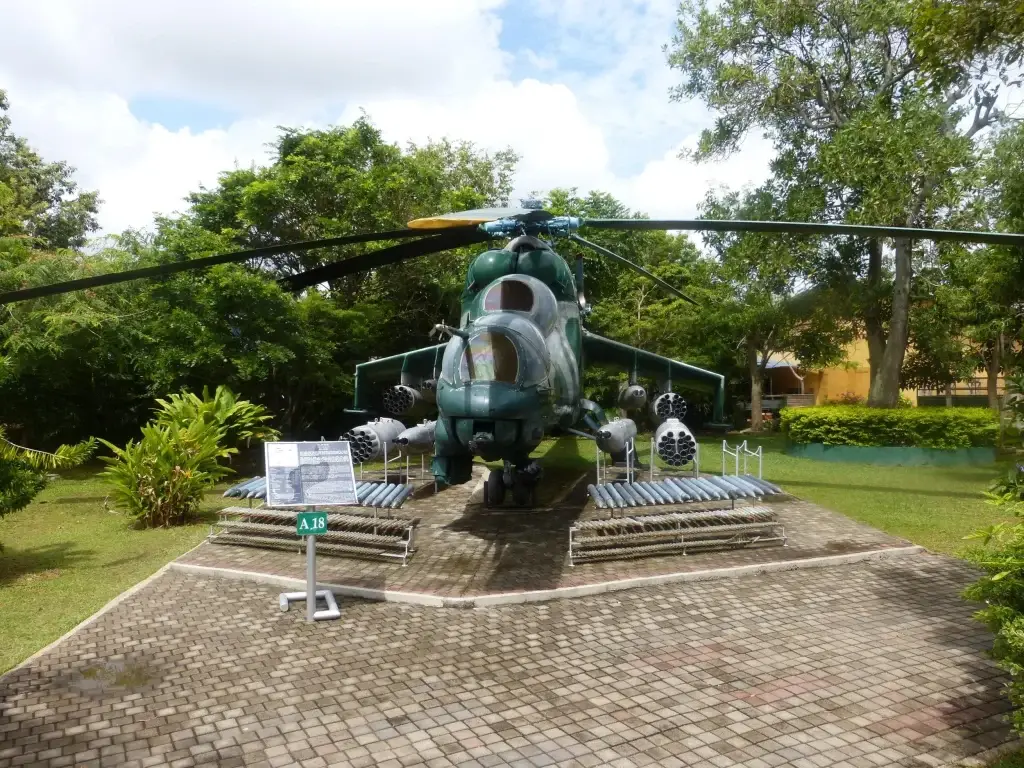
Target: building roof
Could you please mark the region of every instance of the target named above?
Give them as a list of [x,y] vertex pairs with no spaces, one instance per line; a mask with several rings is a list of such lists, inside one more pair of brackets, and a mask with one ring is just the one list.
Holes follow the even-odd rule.
[[770,360],[766,366],[766,369],[791,368],[798,368],[801,366],[791,361],[778,359],[776,360]]

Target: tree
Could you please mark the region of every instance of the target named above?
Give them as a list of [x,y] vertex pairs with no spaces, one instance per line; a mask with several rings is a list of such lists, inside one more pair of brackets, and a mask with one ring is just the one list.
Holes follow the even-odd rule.
[[[950,270],[937,267],[926,267],[918,272],[917,283],[924,286],[912,306],[910,344],[903,366],[901,380],[904,387],[917,388],[933,388],[946,393],[946,406],[953,406],[952,385],[971,376],[980,363],[977,351],[964,331],[971,313],[970,296],[951,280]],[[955,269],[959,275],[963,270]]]
[[[806,367],[824,366],[840,362],[844,356],[844,347],[853,337],[853,325],[844,320],[841,302],[821,288],[807,289],[803,288],[808,252],[814,245],[797,237],[748,233],[707,233],[704,238],[718,256],[720,264],[713,278],[719,287],[717,299],[703,307],[702,318],[705,327],[728,330],[742,359],[750,381],[751,429],[758,432],[762,427],[762,385],[768,365],[776,354],[791,353]],[[764,219],[777,217],[781,203],[775,185],[770,182],[760,188],[742,193],[732,192],[720,196],[708,195],[702,213],[709,219]]]
[[144,321],[143,331],[147,337],[146,356],[136,361],[155,395],[222,383],[245,398],[272,408],[282,429],[292,436],[336,422],[352,393],[354,364],[370,356],[375,335],[363,312],[340,307],[315,291],[302,298],[294,298],[269,276],[231,265],[220,266],[203,275],[183,275],[145,288],[143,302],[153,310]]
[[[666,292],[647,278],[578,244],[567,242],[558,244],[558,251],[572,266],[577,259],[582,260],[584,268],[584,293],[591,311],[586,326],[596,333],[673,358],[720,371],[723,358],[712,342],[715,330],[706,328],[701,331],[694,326],[699,310],[683,300]],[[698,249],[689,238],[658,231],[634,232],[599,230],[585,235],[591,240],[634,262],[699,301],[709,281],[706,260],[700,260]],[[550,190],[545,200],[545,208],[559,215],[572,215],[587,218],[644,218],[607,193],[592,191],[583,198],[574,188]],[[604,404],[615,402],[619,385],[628,377],[628,373],[587,366],[583,387],[588,397]]]
[[[366,116],[349,125],[309,131],[285,129],[276,143],[274,160],[265,168],[241,169],[222,174],[218,186],[190,195],[190,207],[184,216],[160,220],[155,245],[171,259],[236,247],[243,248],[363,232],[401,229],[413,218],[454,210],[507,204],[517,157],[510,149],[492,154],[478,150],[471,143],[443,140],[401,148],[385,141]],[[383,356],[428,343],[427,334],[436,322],[457,319],[465,271],[478,248],[460,249],[333,280],[327,292],[335,308],[363,313],[372,328],[368,354]],[[261,265],[273,275],[285,275],[395,244],[383,242],[277,256]]]
[[1000,68],[1018,63],[1024,50],[1024,3],[1020,0],[917,0],[914,14],[913,37],[915,52],[924,70],[940,81],[954,79],[967,67],[979,59],[995,55]]
[[[296,296],[278,285],[279,276],[392,244],[384,243],[318,252],[173,276],[159,281],[141,281],[10,305],[0,323],[0,423],[8,423],[12,439],[45,448],[94,434],[121,444],[147,420],[153,399],[180,390],[225,385],[274,411],[277,425],[290,435],[317,436],[341,433],[351,399],[354,367],[360,361],[429,344],[428,331],[437,321],[456,319],[468,259],[481,248],[462,249],[346,277]],[[267,167],[228,171],[214,189],[197,191],[184,215],[157,218],[154,235],[125,232],[100,253],[86,254],[27,237],[28,225],[0,241],[0,287],[8,290],[272,243],[377,229],[400,229],[413,217],[455,209],[500,204],[507,200],[515,158],[511,152],[488,155],[465,143],[442,141],[403,148],[385,142],[365,117],[351,126],[317,131],[283,131],[277,155]]]
[[[1024,320],[1024,260],[1019,250],[995,246],[977,247],[946,243],[937,250],[936,259],[921,271],[917,293],[922,302],[915,310],[913,347],[903,371],[907,383],[947,384],[970,376],[975,369],[986,371],[990,407],[999,411],[998,380],[1000,373],[1013,368],[1017,354],[1013,340],[1019,338]],[[1024,190],[1024,162],[1019,155],[1024,146],[1022,127],[1010,126],[986,145],[978,174],[978,192],[960,214],[959,226],[1018,232],[1024,221],[1024,205],[1020,197]]]
[[[711,10],[704,0],[683,3],[668,62],[684,75],[672,98],[699,97],[720,114],[713,128],[703,133],[695,157],[703,160],[732,151],[752,128],[761,128],[772,138],[778,151],[775,168],[805,210],[812,203],[819,219],[913,227],[937,223],[957,207],[971,183],[969,171],[975,162],[975,137],[1002,117],[996,106],[997,91],[982,82],[973,85],[966,70],[941,89],[923,81],[913,49],[914,8],[897,0],[794,0],[766,5],[755,0],[727,0]],[[900,370],[907,350],[914,243],[900,238],[893,243],[891,286],[888,279],[882,243],[872,242],[863,250],[847,247],[847,259],[827,258],[828,267],[842,267],[842,275],[829,274],[830,283],[859,282],[865,302],[860,311],[869,344],[871,376],[870,405],[893,407],[898,403]],[[975,98],[969,106],[962,101],[971,92]]]
[[0,237],[27,237],[34,247],[48,249],[81,247],[89,233],[97,229],[96,215],[98,203],[97,192],[79,192],[72,178],[74,169],[62,162],[45,162],[29,146],[25,140],[11,133],[11,122],[6,113],[8,105],[4,91],[0,90]]
[[[75,442],[93,435],[123,437],[134,431],[145,416],[145,402],[152,399],[136,361],[145,358],[144,320],[154,310],[138,300],[140,284],[136,282],[7,305],[0,325],[0,420],[15,441],[50,450],[62,442]],[[25,238],[0,239],[0,285],[5,290],[60,281],[141,264],[133,254],[117,249],[109,249],[88,257],[71,250],[41,251],[30,248]]]

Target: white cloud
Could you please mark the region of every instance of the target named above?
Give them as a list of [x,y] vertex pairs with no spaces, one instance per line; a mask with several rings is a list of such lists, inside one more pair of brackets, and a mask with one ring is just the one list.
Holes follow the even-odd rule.
[[[278,125],[313,125],[329,120],[350,121],[363,106],[389,139],[400,142],[446,136],[497,149],[510,145],[522,155],[516,192],[543,191],[558,186],[605,190],[652,216],[691,217],[710,184],[738,185],[765,177],[770,146],[752,139],[743,153],[724,163],[699,167],[675,157],[679,147],[710,122],[702,107],[668,103],[667,88],[675,80],[660,51],[674,12],[670,6],[633,0],[559,3],[556,10],[566,27],[575,29],[552,50],[528,51],[538,78],[513,81],[508,76],[509,53],[499,50],[498,0],[391,1],[370,3],[299,0],[288,3],[194,0],[164,5],[110,0],[84,5],[67,0],[12,5],[4,14],[12,44],[0,51],[0,87],[9,89],[14,127],[47,157],[65,159],[77,167],[83,188],[98,189],[105,202],[100,221],[107,232],[150,225],[153,213],[182,209],[184,195],[235,165],[263,162]],[[174,130],[144,122],[130,111],[130,99],[139,96],[190,99],[232,111],[240,117],[223,130]],[[560,67],[560,59],[601,61],[600,50],[609,51],[601,72]]]
[[[722,163],[698,164],[677,157],[684,143],[694,144],[692,135],[649,162],[636,175],[620,176],[610,170],[611,149],[603,131],[584,115],[574,93],[564,85],[527,80],[517,84],[506,83],[474,98],[446,104],[428,104],[414,100],[366,102],[362,104],[389,140],[410,139],[419,142],[445,135],[462,137],[494,151],[511,145],[521,156],[515,192],[522,195],[558,187],[577,187],[582,194],[595,189],[610,192],[633,208],[654,217],[693,217],[707,190],[721,185],[736,187],[765,178],[772,147],[764,140],[750,136],[740,153]],[[495,98],[500,103],[529,105],[497,111],[487,107]],[[359,115],[357,106],[341,116],[344,123]]]
[[252,115],[271,105],[295,109],[367,94],[412,92],[433,94],[457,91],[500,76],[506,63],[497,43],[500,24],[493,12],[501,0],[391,0],[372,2],[333,0],[179,0],[165,4],[130,0],[40,0],[30,3],[9,3],[4,12],[4,64],[39,84],[92,89],[99,85],[121,95],[155,94],[218,103]]

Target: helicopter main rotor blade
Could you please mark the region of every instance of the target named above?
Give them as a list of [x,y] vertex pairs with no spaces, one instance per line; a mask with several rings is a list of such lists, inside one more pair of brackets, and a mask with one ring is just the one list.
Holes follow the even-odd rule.
[[490,236],[475,227],[448,229],[439,234],[385,248],[321,266],[310,270],[280,279],[282,286],[295,291],[344,276],[407,260],[489,240]]
[[462,211],[421,218],[409,221],[407,227],[419,230],[439,230],[468,225],[475,225],[505,219],[512,219],[524,222],[535,223],[549,220],[553,218],[553,214],[539,209],[504,207],[500,208],[487,208]]
[[580,226],[598,229],[625,230],[668,230],[785,233],[808,235],[845,235],[881,238],[899,238],[922,239],[1024,247],[1024,234],[880,226],[799,222],[696,219],[670,220],[630,219],[585,219]]
[[671,285],[635,263],[597,244],[584,239],[576,235],[570,235],[569,239],[594,251],[610,258],[640,274],[650,279],[665,290],[686,301],[696,306],[697,302],[679,291]]
[[161,277],[180,272],[209,268],[220,264],[246,261],[251,259],[293,252],[303,252],[321,248],[384,240],[424,236],[422,231],[405,229],[384,232],[368,233],[269,246],[131,270],[104,274],[64,282],[0,293],[0,305],[120,283],[139,279]]

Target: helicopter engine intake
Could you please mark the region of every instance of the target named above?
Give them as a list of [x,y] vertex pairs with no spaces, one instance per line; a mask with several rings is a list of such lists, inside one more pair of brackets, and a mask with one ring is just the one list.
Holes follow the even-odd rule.
[[350,443],[352,459],[357,463],[364,463],[383,457],[385,449],[389,452],[398,448],[396,441],[398,437],[407,428],[399,421],[388,418],[381,418],[354,428],[345,433],[340,439]]
[[655,433],[655,448],[659,457],[668,465],[676,467],[683,466],[693,460],[697,449],[696,440],[691,432],[678,418],[667,418],[657,429]]
[[681,420],[685,417],[687,410],[687,404],[684,398],[680,394],[673,392],[665,392],[657,397],[651,404],[651,415],[656,421],[663,422],[669,419],[674,419]]
[[630,440],[636,438],[637,430],[635,422],[630,419],[623,418],[614,420],[602,426],[597,433],[597,444],[601,450],[613,455],[623,452]]

